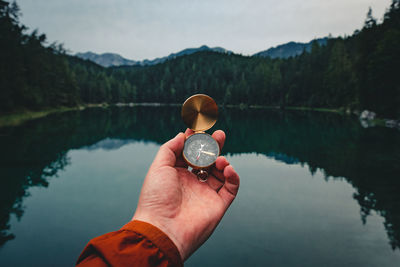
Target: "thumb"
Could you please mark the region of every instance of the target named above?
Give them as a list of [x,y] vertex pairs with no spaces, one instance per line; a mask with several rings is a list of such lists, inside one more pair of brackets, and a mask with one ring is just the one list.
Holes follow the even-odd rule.
[[180,156],[182,152],[184,145],[185,138],[185,134],[181,133],[178,133],[178,135],[161,146],[151,166],[151,168],[157,168],[163,166],[169,166],[174,167],[176,162],[176,158]]

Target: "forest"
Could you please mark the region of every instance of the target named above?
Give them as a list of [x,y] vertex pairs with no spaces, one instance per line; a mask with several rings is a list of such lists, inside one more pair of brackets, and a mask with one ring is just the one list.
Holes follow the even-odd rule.
[[28,33],[28,28],[20,22],[21,11],[16,3],[0,0],[0,113],[6,113],[21,109],[38,110],[49,107],[74,106],[92,103],[181,103],[189,96],[195,93],[209,94],[221,105],[293,107],[329,108],[347,111],[373,110],[381,117],[400,118],[400,82],[398,72],[400,68],[400,0],[393,0],[380,22],[372,16],[372,9],[368,11],[363,28],[355,31],[351,36],[329,38],[327,44],[322,47],[315,41],[310,52],[304,51],[301,55],[287,59],[256,57],[210,52],[200,52],[190,55],[175,58],[153,66],[129,66],[104,68],[94,63],[69,55],[61,44],[48,44],[45,35],[35,30]]

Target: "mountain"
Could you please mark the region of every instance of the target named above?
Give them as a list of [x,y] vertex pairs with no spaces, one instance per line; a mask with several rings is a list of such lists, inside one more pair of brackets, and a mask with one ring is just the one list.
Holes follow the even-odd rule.
[[74,56],[87,60],[89,60],[98,64],[105,67],[116,66],[127,65],[131,66],[132,65],[137,65],[138,63],[137,61],[131,60],[124,58],[118,54],[112,53],[108,53],[98,54],[91,52],[87,52],[85,53],[78,53]]
[[[97,54],[92,52],[80,53],[75,54],[77,57],[94,62],[104,67],[123,66],[149,66],[159,64],[171,59],[186,55],[194,54],[194,53],[202,51],[209,51],[227,54],[232,54],[233,52],[220,47],[215,47],[211,48],[205,45],[198,48],[188,48],[176,53],[172,53],[166,57],[156,58],[151,60],[147,59],[140,61],[138,61],[127,59],[118,54],[112,53]],[[326,45],[328,37],[315,39],[307,43],[291,42],[274,47],[264,51],[259,52],[253,55],[257,57],[286,58],[298,55],[302,53],[305,49],[307,52],[311,52],[312,43],[316,41],[321,45]]]
[[205,45],[202,46],[198,48],[188,48],[176,53],[173,53],[166,57],[158,58],[151,60],[144,60],[140,62],[139,61],[139,65],[145,66],[146,65],[153,65],[165,62],[167,60],[176,58],[181,56],[188,55],[198,52],[203,51],[209,51],[227,54],[231,54],[234,52],[225,49],[221,47],[215,47],[211,48]]
[[181,56],[188,55],[198,52],[203,51],[209,51],[227,54],[231,54],[232,52],[223,48],[219,47],[215,47],[211,48],[205,45],[198,48],[188,48],[176,53],[173,53],[168,56],[151,60],[146,59],[141,61],[130,60],[123,57],[118,54],[111,53],[97,54],[92,52],[80,53],[75,54],[77,57],[94,62],[100,65],[105,67],[118,66],[148,66],[157,64],[165,62],[167,60],[176,58]]
[[311,51],[312,43],[317,41],[319,45],[326,45],[328,38],[329,37],[326,37],[324,38],[315,39],[307,43],[290,42],[285,44],[279,45],[277,46],[264,51],[259,52],[253,55],[254,56],[262,57],[281,58],[287,58],[296,56],[300,54],[305,50],[309,53]]

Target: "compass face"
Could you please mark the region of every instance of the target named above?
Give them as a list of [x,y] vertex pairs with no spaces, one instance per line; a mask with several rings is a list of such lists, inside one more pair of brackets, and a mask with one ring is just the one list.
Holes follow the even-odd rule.
[[219,155],[219,146],[217,142],[208,134],[204,133],[197,133],[189,136],[185,142],[183,151],[183,155],[188,164],[195,168],[206,168],[212,165],[216,160]]

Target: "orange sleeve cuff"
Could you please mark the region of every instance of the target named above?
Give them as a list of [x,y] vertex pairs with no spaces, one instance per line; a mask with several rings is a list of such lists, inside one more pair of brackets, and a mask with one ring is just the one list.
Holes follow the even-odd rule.
[[81,267],[92,266],[100,267],[101,266],[147,266],[170,267],[174,266],[183,267],[183,262],[176,246],[170,238],[158,228],[148,223],[140,221],[131,221],[122,227],[120,230],[102,235],[91,240],[89,242],[82,252],[77,262],[77,266]]
[[163,232],[158,228],[148,223],[136,220],[134,220],[124,225],[120,230],[126,230],[135,232],[144,236],[163,252],[167,258],[169,258],[173,266],[183,266],[183,264],[180,253],[176,246],[170,238]]

